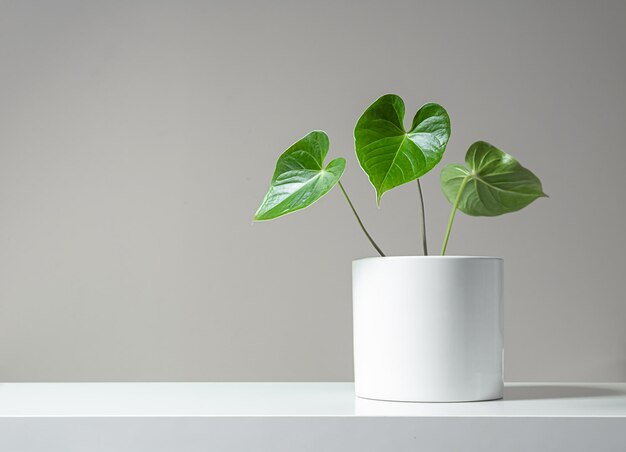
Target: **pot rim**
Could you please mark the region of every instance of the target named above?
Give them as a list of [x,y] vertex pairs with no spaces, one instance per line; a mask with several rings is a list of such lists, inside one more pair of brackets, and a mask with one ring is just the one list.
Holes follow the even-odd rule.
[[416,256],[404,255],[398,256],[376,256],[353,259],[353,262],[368,260],[391,260],[395,259],[402,260],[473,260],[480,259],[501,260],[505,260],[501,257],[489,256],[474,256],[452,255],[447,255],[443,256],[439,255],[430,255],[426,256],[420,255]]

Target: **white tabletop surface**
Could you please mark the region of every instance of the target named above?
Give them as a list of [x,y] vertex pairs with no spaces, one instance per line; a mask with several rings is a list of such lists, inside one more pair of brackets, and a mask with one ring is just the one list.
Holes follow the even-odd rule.
[[455,403],[412,403],[384,402],[355,398],[353,383],[0,383],[0,418],[49,417],[297,417],[305,416],[322,417],[540,417],[626,418],[626,383],[506,383],[504,400],[483,402]]

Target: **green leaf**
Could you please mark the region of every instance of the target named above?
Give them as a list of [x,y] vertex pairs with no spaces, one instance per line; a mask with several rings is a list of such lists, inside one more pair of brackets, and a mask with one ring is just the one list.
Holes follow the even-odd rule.
[[383,194],[395,187],[419,178],[428,172],[441,160],[450,136],[450,119],[445,109],[438,104],[430,103],[424,105],[416,112],[410,131],[405,131],[404,124],[405,104],[398,95],[388,94],[375,101],[363,114],[357,122],[354,133],[356,153],[360,164],[376,191],[378,205]]
[[458,164],[450,164],[444,167],[441,173],[441,186],[444,194],[450,203],[457,204],[457,208],[468,215],[477,216],[494,216],[517,211],[525,207],[538,198],[548,196],[543,192],[540,180],[529,170],[525,168],[512,156],[483,141],[478,141],[470,146],[465,157],[467,168]]
[[254,217],[256,221],[270,220],[305,208],[311,205],[327,193],[337,184],[345,169],[346,161],[342,158],[335,158],[324,168],[324,161],[329,149],[329,138],[323,131],[312,131],[289,148],[279,157],[269,189]]

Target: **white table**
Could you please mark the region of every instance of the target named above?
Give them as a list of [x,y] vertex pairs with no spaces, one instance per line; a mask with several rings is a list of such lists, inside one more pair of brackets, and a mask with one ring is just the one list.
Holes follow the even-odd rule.
[[0,387],[0,452],[110,451],[121,452],[269,451],[273,452],[326,451],[503,451],[626,451],[626,383],[597,384],[511,383],[506,385],[504,400],[484,402],[435,404],[384,402],[354,398],[352,383],[2,383]]

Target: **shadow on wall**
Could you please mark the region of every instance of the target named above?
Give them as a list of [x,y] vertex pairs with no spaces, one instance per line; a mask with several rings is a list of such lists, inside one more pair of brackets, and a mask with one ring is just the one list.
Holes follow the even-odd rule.
[[586,386],[566,385],[520,385],[512,387],[505,387],[503,400],[525,400],[548,399],[570,398],[591,397],[605,397],[620,394],[624,394],[618,391],[606,388],[595,388]]

